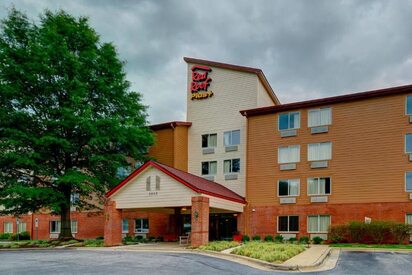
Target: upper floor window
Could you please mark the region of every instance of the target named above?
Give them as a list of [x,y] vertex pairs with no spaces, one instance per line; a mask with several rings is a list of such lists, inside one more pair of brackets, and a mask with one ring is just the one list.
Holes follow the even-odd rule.
[[202,135],[202,148],[215,148],[217,145],[217,134],[204,134],[206,135]]
[[135,222],[135,233],[148,233],[149,231],[149,220],[147,219],[136,219]]
[[329,177],[320,177],[318,178],[308,178],[308,195],[327,195],[331,194],[331,182]]
[[408,96],[406,96],[406,114],[408,115],[412,115],[412,95]]
[[278,232],[299,232],[299,216],[279,216],[278,219]]
[[412,192],[412,172],[406,172],[405,175],[405,188],[406,192]]
[[408,153],[412,153],[412,134],[406,134],[405,137],[405,152]]
[[80,197],[79,193],[72,193],[70,197],[70,201],[71,205],[77,205],[79,203]]
[[279,114],[278,119],[278,126],[279,130],[285,130],[296,129],[300,128],[300,113],[298,112],[291,112],[287,113]]
[[229,160],[224,160],[224,174],[237,173],[241,172],[240,171],[240,159],[231,159]]
[[312,161],[329,160],[332,158],[332,143],[330,142],[320,142],[322,143],[318,143],[308,144],[308,161]]
[[239,145],[240,143],[240,130],[232,130],[234,131],[230,131],[224,132],[224,145],[227,146]]
[[278,163],[282,164],[285,163],[295,163],[300,162],[300,145],[291,145],[289,146],[279,147],[278,150]]
[[278,195],[279,197],[288,196],[299,196],[300,179],[288,179],[286,180],[279,180],[278,183]]
[[202,162],[202,175],[215,175],[217,171],[217,161],[210,161],[206,162]]
[[330,225],[330,216],[328,215],[315,215],[313,216],[308,216],[308,227],[307,231],[311,233],[327,233]]
[[327,107],[328,108],[322,108],[309,110],[308,113],[308,127],[313,127],[329,125],[331,124],[331,108]]

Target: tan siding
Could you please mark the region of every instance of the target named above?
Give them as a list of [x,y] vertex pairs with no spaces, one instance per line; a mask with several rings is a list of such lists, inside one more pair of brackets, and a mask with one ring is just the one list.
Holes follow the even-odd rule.
[[[329,197],[329,203],[388,202],[408,202],[408,195],[404,190],[404,172],[412,169],[404,150],[404,139],[405,133],[412,132],[412,127],[408,122],[408,117],[404,115],[405,111],[405,95],[397,95],[347,103],[332,104],[332,124],[329,128],[329,133],[312,135],[307,125],[307,110],[301,110],[301,126],[296,137],[281,138],[277,126],[277,114],[263,115],[249,118],[248,155],[248,202],[255,205],[278,205],[277,190],[277,180],[283,178],[299,178],[301,182],[300,189],[300,196],[297,200],[297,204],[309,204],[307,193],[307,178],[314,176],[330,176],[332,183],[332,193]],[[332,159],[329,163],[329,168],[319,169],[310,169],[307,159],[307,143],[332,141]],[[301,160],[295,171],[280,171],[277,161],[277,146],[301,144]]]
[[168,129],[164,129],[155,131],[155,138],[156,136],[155,144],[149,150],[148,155],[152,157],[157,161],[165,164],[170,166],[174,166],[174,132],[172,128]]
[[187,172],[188,162],[188,128],[184,126],[177,126],[174,131],[174,167],[176,168]]

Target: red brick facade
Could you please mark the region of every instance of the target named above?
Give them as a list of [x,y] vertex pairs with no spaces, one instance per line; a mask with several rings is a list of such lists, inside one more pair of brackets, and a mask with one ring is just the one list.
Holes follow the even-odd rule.
[[194,248],[204,244],[208,244],[209,232],[209,198],[200,196],[196,197],[192,197],[191,226],[191,244]]

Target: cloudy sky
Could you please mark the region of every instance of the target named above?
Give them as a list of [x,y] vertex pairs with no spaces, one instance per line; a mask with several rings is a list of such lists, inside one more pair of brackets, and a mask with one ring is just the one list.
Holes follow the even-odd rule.
[[291,102],[397,85],[412,83],[412,1],[403,0],[383,1],[316,1],[203,0],[199,1],[186,0],[174,1],[90,1],[2,0],[0,4],[0,18],[5,17],[11,5],[35,18],[46,8],[52,10],[63,9],[72,14],[88,16],[92,25],[106,42],[113,42],[117,47],[121,58],[127,62],[126,70],[133,89],[144,95],[144,103],[149,106],[150,123],[156,123],[174,120],[185,120],[186,105],[185,80],[186,66],[182,57],[187,56],[259,68],[263,70],[282,103]]

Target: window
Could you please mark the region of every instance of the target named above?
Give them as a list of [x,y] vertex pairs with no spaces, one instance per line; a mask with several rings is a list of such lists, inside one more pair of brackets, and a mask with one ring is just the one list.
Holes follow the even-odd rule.
[[239,145],[240,143],[240,130],[234,130],[232,131],[224,132],[224,146],[228,146]]
[[308,178],[308,195],[327,195],[331,194],[331,182],[329,177],[320,177],[318,178]]
[[217,161],[211,161],[207,162],[202,162],[202,175],[215,175],[217,171]]
[[405,137],[405,152],[409,154],[412,153],[412,134],[406,134]]
[[23,222],[19,221],[18,226],[18,233],[26,232],[27,231],[26,228],[27,225],[26,222]]
[[78,224],[77,220],[71,220],[71,232],[73,233],[77,233],[78,229]]
[[149,220],[147,219],[136,219],[135,222],[135,233],[148,233],[149,231]]
[[279,180],[278,183],[278,195],[279,197],[286,196],[299,196],[300,179],[288,179],[286,180]]
[[308,115],[308,127],[314,127],[319,126],[330,125],[331,123],[331,108],[319,108],[321,109],[317,109],[309,110]]
[[160,189],[160,177],[156,175],[155,180],[156,178],[156,185],[155,188],[156,186],[156,191],[159,191]]
[[300,128],[300,113],[298,112],[289,112],[291,113],[287,113],[279,114],[278,119],[278,129],[281,130],[285,130],[296,129]]
[[237,173],[241,172],[240,171],[240,159],[232,159],[230,160],[224,160],[224,174]]
[[61,222],[59,221],[50,221],[50,233],[60,233],[61,226]]
[[406,114],[408,115],[412,115],[412,96],[407,96],[406,99]]
[[4,233],[13,233],[13,222],[4,222]]
[[125,166],[127,167],[118,167],[116,174],[117,178],[123,179],[127,177],[131,172],[131,167],[129,166]]
[[279,216],[278,219],[278,232],[299,232],[299,216]]
[[412,225],[412,214],[407,214],[406,217],[406,224],[408,224]]
[[300,161],[300,145],[290,145],[292,146],[279,147],[278,150],[278,163],[282,164],[283,163],[295,163]]
[[122,233],[128,233],[129,231],[129,223],[128,219],[123,219],[122,222]]
[[146,178],[146,191],[151,191],[151,177],[150,176]]
[[312,216],[308,216],[308,232],[313,233],[327,233],[330,225],[330,216],[328,215],[316,215]]
[[71,205],[75,205],[78,204],[80,198],[79,193],[72,193],[70,197],[70,201]]
[[206,135],[202,135],[202,148],[215,148],[217,145],[217,134],[204,134]]
[[412,172],[406,172],[405,177],[405,188],[406,192],[412,192]]
[[330,142],[321,142],[323,143],[318,143],[308,144],[308,161],[330,160],[332,156],[332,143]]

